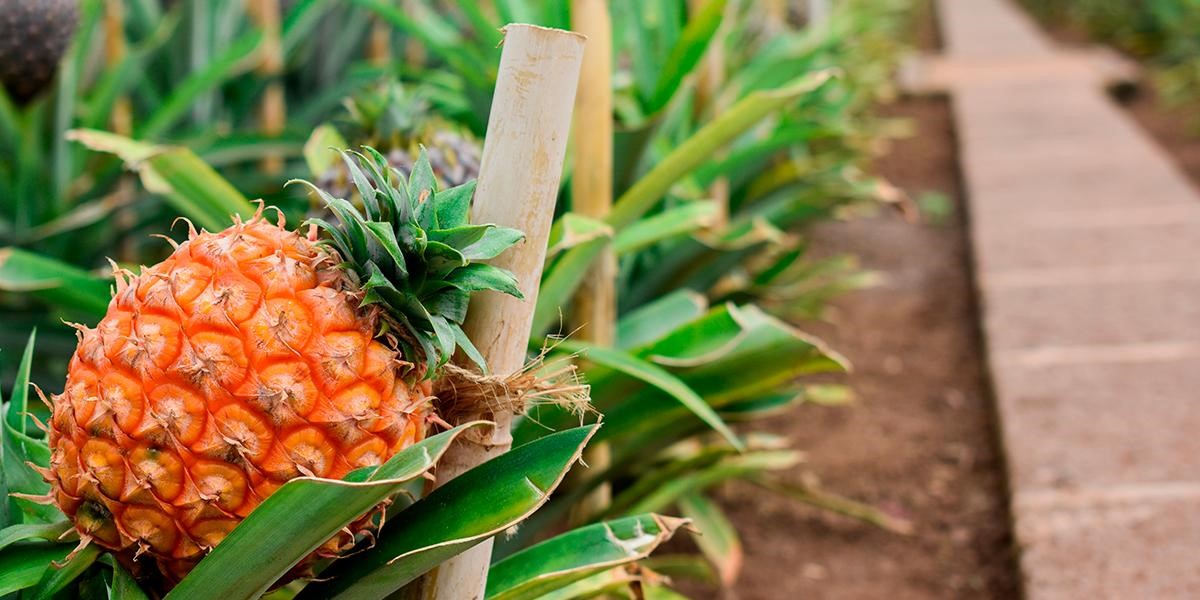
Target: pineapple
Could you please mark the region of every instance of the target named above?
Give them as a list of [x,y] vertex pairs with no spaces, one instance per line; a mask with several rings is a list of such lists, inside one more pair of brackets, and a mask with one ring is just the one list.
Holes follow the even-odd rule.
[[73,35],[78,19],[77,0],[0,0],[0,81],[9,95],[18,103],[25,104],[46,87],[53,78],[60,60]]
[[[491,258],[523,238],[517,230],[466,223],[473,183],[438,193],[428,161],[422,154],[407,181],[369,147],[366,155],[342,155],[367,209],[365,214],[311,185],[341,223],[311,222],[307,238],[259,215],[217,233],[194,232],[164,261],[137,274],[118,274],[116,291],[106,315],[94,329],[81,326],[63,394],[53,397],[49,430],[51,499],[73,522],[82,537],[115,552],[142,573],[151,558],[168,583],[179,579],[269,494],[299,475],[339,479],[355,468],[377,465],[424,437],[430,422],[439,422],[431,393],[441,367],[457,349],[479,357],[461,330],[470,291],[492,289],[520,296],[511,273],[472,260]],[[341,554],[378,522],[379,507],[318,549],[310,559]],[[316,241],[319,228],[329,239]]]
[[[466,130],[431,114],[429,104],[420,94],[407,91],[398,81],[390,80],[357,96],[345,99],[344,104],[349,115],[347,139],[380,149],[386,156],[390,165],[406,174],[411,172],[421,149],[425,149],[438,182],[451,188],[477,178],[480,164],[481,150],[478,141]],[[348,173],[343,164],[337,163],[319,175],[318,184],[336,196],[348,196],[351,188]]]

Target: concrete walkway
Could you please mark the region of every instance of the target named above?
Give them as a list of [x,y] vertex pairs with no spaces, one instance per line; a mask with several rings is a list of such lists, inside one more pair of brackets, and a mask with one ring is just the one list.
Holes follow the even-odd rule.
[[1108,98],[1101,87],[1110,70],[1084,54],[1059,51],[1020,10],[1002,0],[939,0],[945,55],[924,70],[951,91],[969,200],[977,281],[981,296],[988,356],[1000,415],[1025,592],[1029,599],[1127,598],[1132,599],[1200,598],[1200,197],[1160,148]]

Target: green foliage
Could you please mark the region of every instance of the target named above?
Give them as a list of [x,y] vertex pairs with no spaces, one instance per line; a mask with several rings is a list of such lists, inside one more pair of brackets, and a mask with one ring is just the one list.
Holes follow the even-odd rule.
[[[887,525],[869,508],[770,477],[800,456],[780,440],[752,432],[753,422],[805,402],[837,402],[843,388],[810,386],[804,376],[844,370],[840,356],[779,318],[818,318],[828,297],[869,282],[850,259],[811,260],[798,231],[848,204],[874,200],[879,186],[865,171],[873,143],[884,131],[869,110],[887,95],[906,0],[844,0],[822,29],[766,26],[753,2],[707,1],[691,15],[680,0],[613,0],[616,210],[604,221],[573,214],[570,193],[561,192],[535,318],[535,347],[566,312],[565,332],[575,325],[567,308],[584,275],[606,247],[620,259],[616,348],[560,343],[558,356],[576,353],[605,426],[579,426],[579,417],[553,406],[533,406],[513,432],[521,446],[408,504],[397,486],[425,470],[459,429],[438,435],[387,463],[388,475],[355,472],[344,481],[301,479],[286,485],[251,514],[173,593],[183,598],[198,590],[233,598],[258,596],[321,541],[385,496],[398,501],[375,545],[320,572],[320,580],[278,591],[303,597],[384,597],[449,557],[521,522],[516,534],[501,536],[488,598],[630,597],[629,586],[641,583],[648,599],[678,597],[631,566],[672,535],[679,522],[647,511],[682,512],[710,535],[698,544],[712,570],[677,560],[680,576],[715,573],[728,586],[738,574],[738,535],[706,493],[719,482],[742,478],[784,495]],[[467,222],[473,184],[440,190],[425,156],[402,174],[376,152],[341,157],[355,192],[336,192],[318,178],[338,165],[332,146],[394,140],[419,127],[484,133],[498,61],[501,24],[518,21],[568,28],[570,3],[512,0],[485,3],[415,0],[411,2],[299,0],[282,14],[283,75],[266,77],[255,67],[267,40],[234,0],[126,3],[126,55],[114,61],[84,60],[101,52],[103,1],[85,0],[81,28],[54,93],[21,110],[0,95],[0,157],[0,214],[0,341],[15,348],[36,323],[42,326],[38,358],[28,344],[3,420],[4,490],[39,495],[47,489],[26,461],[45,466],[50,452],[28,417],[28,379],[59,380],[74,342],[57,317],[94,321],[107,307],[109,280],[101,276],[107,255],[128,266],[156,262],[167,249],[143,243],[147,233],[165,231],[180,214],[211,230],[253,213],[259,196],[294,218],[307,210],[364,289],[414,340],[432,372],[458,350],[481,362],[461,328],[470,291],[488,289],[520,294],[510,276],[485,262],[521,239],[515,231]],[[0,532],[0,594],[106,589],[113,598],[144,597],[117,562],[91,548],[54,570],[74,545],[57,510],[10,497]],[[611,485],[616,501],[577,529],[544,541],[579,499],[600,485]],[[281,134],[261,133],[259,98],[271,83],[281,83],[289,121]],[[592,437],[614,448],[613,465],[563,481],[563,475]],[[710,50],[724,51],[723,85],[705,98],[696,93],[696,70]],[[115,106],[131,105],[133,138],[106,132]],[[368,57],[369,30],[381,25],[392,35],[383,60]],[[281,184],[310,173],[317,206]],[[263,171],[264,158],[282,159],[282,174]],[[728,186],[727,200],[710,192],[719,180]],[[339,102],[354,121],[345,127]],[[419,47],[424,58],[399,54]]]
[[675,531],[687,521],[649,513],[594,524],[579,528],[530,547],[495,563],[489,573],[486,594],[487,600],[536,600],[550,593],[562,590],[574,583],[619,566],[646,558],[658,546],[671,538]]
[[243,522],[170,592],[167,598],[188,598],[202,593],[223,598],[256,598],[329,537],[328,533],[345,527],[387,498],[399,492],[403,485],[433,468],[454,439],[465,430],[485,423],[475,421],[430,437],[398,453],[381,466],[354,471],[342,481],[301,478],[291,480],[262,502]]
[[345,598],[364,599],[385,598],[438,564],[509,528],[526,518],[545,503],[599,427],[594,425],[569,429],[517,447],[450,481],[388,521],[375,545],[349,561],[337,562],[322,575],[329,578],[308,585],[299,598]]

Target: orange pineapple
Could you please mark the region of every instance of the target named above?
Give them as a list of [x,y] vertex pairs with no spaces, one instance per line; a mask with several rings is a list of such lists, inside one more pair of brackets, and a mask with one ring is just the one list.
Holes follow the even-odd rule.
[[[465,222],[473,183],[438,193],[427,160],[421,160],[408,182],[372,149],[369,156],[344,157],[364,199],[366,214],[314,187],[341,221],[340,227],[317,221],[307,239],[258,215],[218,233],[194,232],[164,261],[129,278],[117,275],[117,291],[104,318],[94,330],[82,327],[63,394],[55,397],[50,427],[51,467],[47,474],[55,503],[71,518],[82,536],[131,560],[149,554],[170,581],[182,576],[268,495],[290,479],[301,476],[340,478],[357,468],[377,465],[424,437],[433,413],[431,388],[440,368],[459,346],[468,356],[479,356],[460,329],[470,291],[486,288],[518,295],[511,274],[472,260],[492,258],[522,237],[514,230]],[[376,521],[371,513],[321,547],[316,554],[330,557],[348,548]],[[329,241],[316,241],[317,226],[327,231]]]

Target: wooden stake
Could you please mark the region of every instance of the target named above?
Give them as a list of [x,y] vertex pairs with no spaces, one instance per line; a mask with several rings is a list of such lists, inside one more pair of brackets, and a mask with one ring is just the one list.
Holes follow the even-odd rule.
[[[110,68],[115,68],[127,55],[127,43],[124,30],[124,0],[106,0],[103,24],[105,36],[105,63]],[[118,248],[118,259],[125,262],[137,262],[137,243],[130,231],[137,223],[137,214],[131,206],[117,209],[114,219],[123,236]],[[132,136],[132,104],[128,95],[120,95],[115,99],[110,114],[109,125],[112,132],[127,137]],[[136,189],[132,173],[123,173],[118,181],[114,195],[119,205],[132,199]]]
[[367,50],[368,60],[373,66],[382,67],[390,65],[392,52],[391,43],[391,25],[379,17],[373,18]]
[[[404,58],[406,69],[410,71],[416,70],[424,67],[428,59],[426,47],[420,40],[413,36],[409,35],[406,40],[404,50]],[[404,0],[404,10],[411,15],[420,15],[423,8],[414,0]]]
[[[724,24],[722,24],[712,39],[701,64],[698,69],[693,115],[697,124],[704,123],[706,119],[711,119],[723,109],[720,98],[720,91],[724,81],[725,56],[724,49]],[[708,193],[717,208],[712,223],[713,230],[720,231],[727,225],[729,216],[729,183],[727,178],[721,177],[711,183]],[[693,14],[699,12],[706,2],[705,0],[689,0],[689,11]]]
[[[127,44],[124,31],[124,5],[123,0],[108,0],[105,4],[104,22],[105,42],[105,62],[111,68],[119,64],[125,57],[127,53]],[[110,126],[113,132],[123,136],[130,136],[132,132],[132,110],[130,98],[126,95],[121,95],[115,101],[110,114]]]
[[[565,154],[585,38],[579,34],[523,24],[507,25],[473,207],[473,221],[517,228],[526,233],[526,241],[491,262],[514,273],[524,300],[493,292],[480,292],[472,299],[464,330],[481,352],[494,375],[508,374],[523,369],[538,290]],[[427,599],[463,600],[482,599],[493,542],[488,540],[437,567],[419,582],[419,597]],[[510,427],[513,414],[489,415],[497,425],[489,431],[464,436],[449,449],[437,467],[439,485],[509,450],[512,442]]]
[[819,28],[825,26],[829,18],[832,9],[830,0],[808,0],[807,9],[807,18],[808,26],[812,28]]
[[[766,27],[769,32],[777,32],[782,30],[786,27],[788,6],[787,0],[764,0],[764,9],[765,23]],[[811,2],[814,0],[807,0]]]
[[[260,129],[264,135],[272,137],[280,135],[284,130],[286,123],[286,105],[283,86],[280,80],[284,66],[281,39],[281,24],[279,0],[251,0],[249,8],[257,24],[265,32],[261,48],[262,58],[258,68],[259,75],[269,80],[262,97],[260,108]],[[267,174],[277,174],[283,171],[283,158],[277,155],[271,155],[264,158],[262,168]]]
[[[572,194],[574,212],[599,220],[607,217],[612,205],[613,125],[611,26],[607,0],[572,0],[572,28],[588,38],[575,105],[573,149]],[[601,346],[612,346],[615,342],[617,259],[609,245],[585,276],[573,300],[570,315],[576,338]],[[611,504],[611,487],[606,483],[597,488],[577,505],[571,520],[579,524]],[[611,452],[608,444],[592,444],[585,450],[584,461],[591,470],[602,471],[611,463]]]

